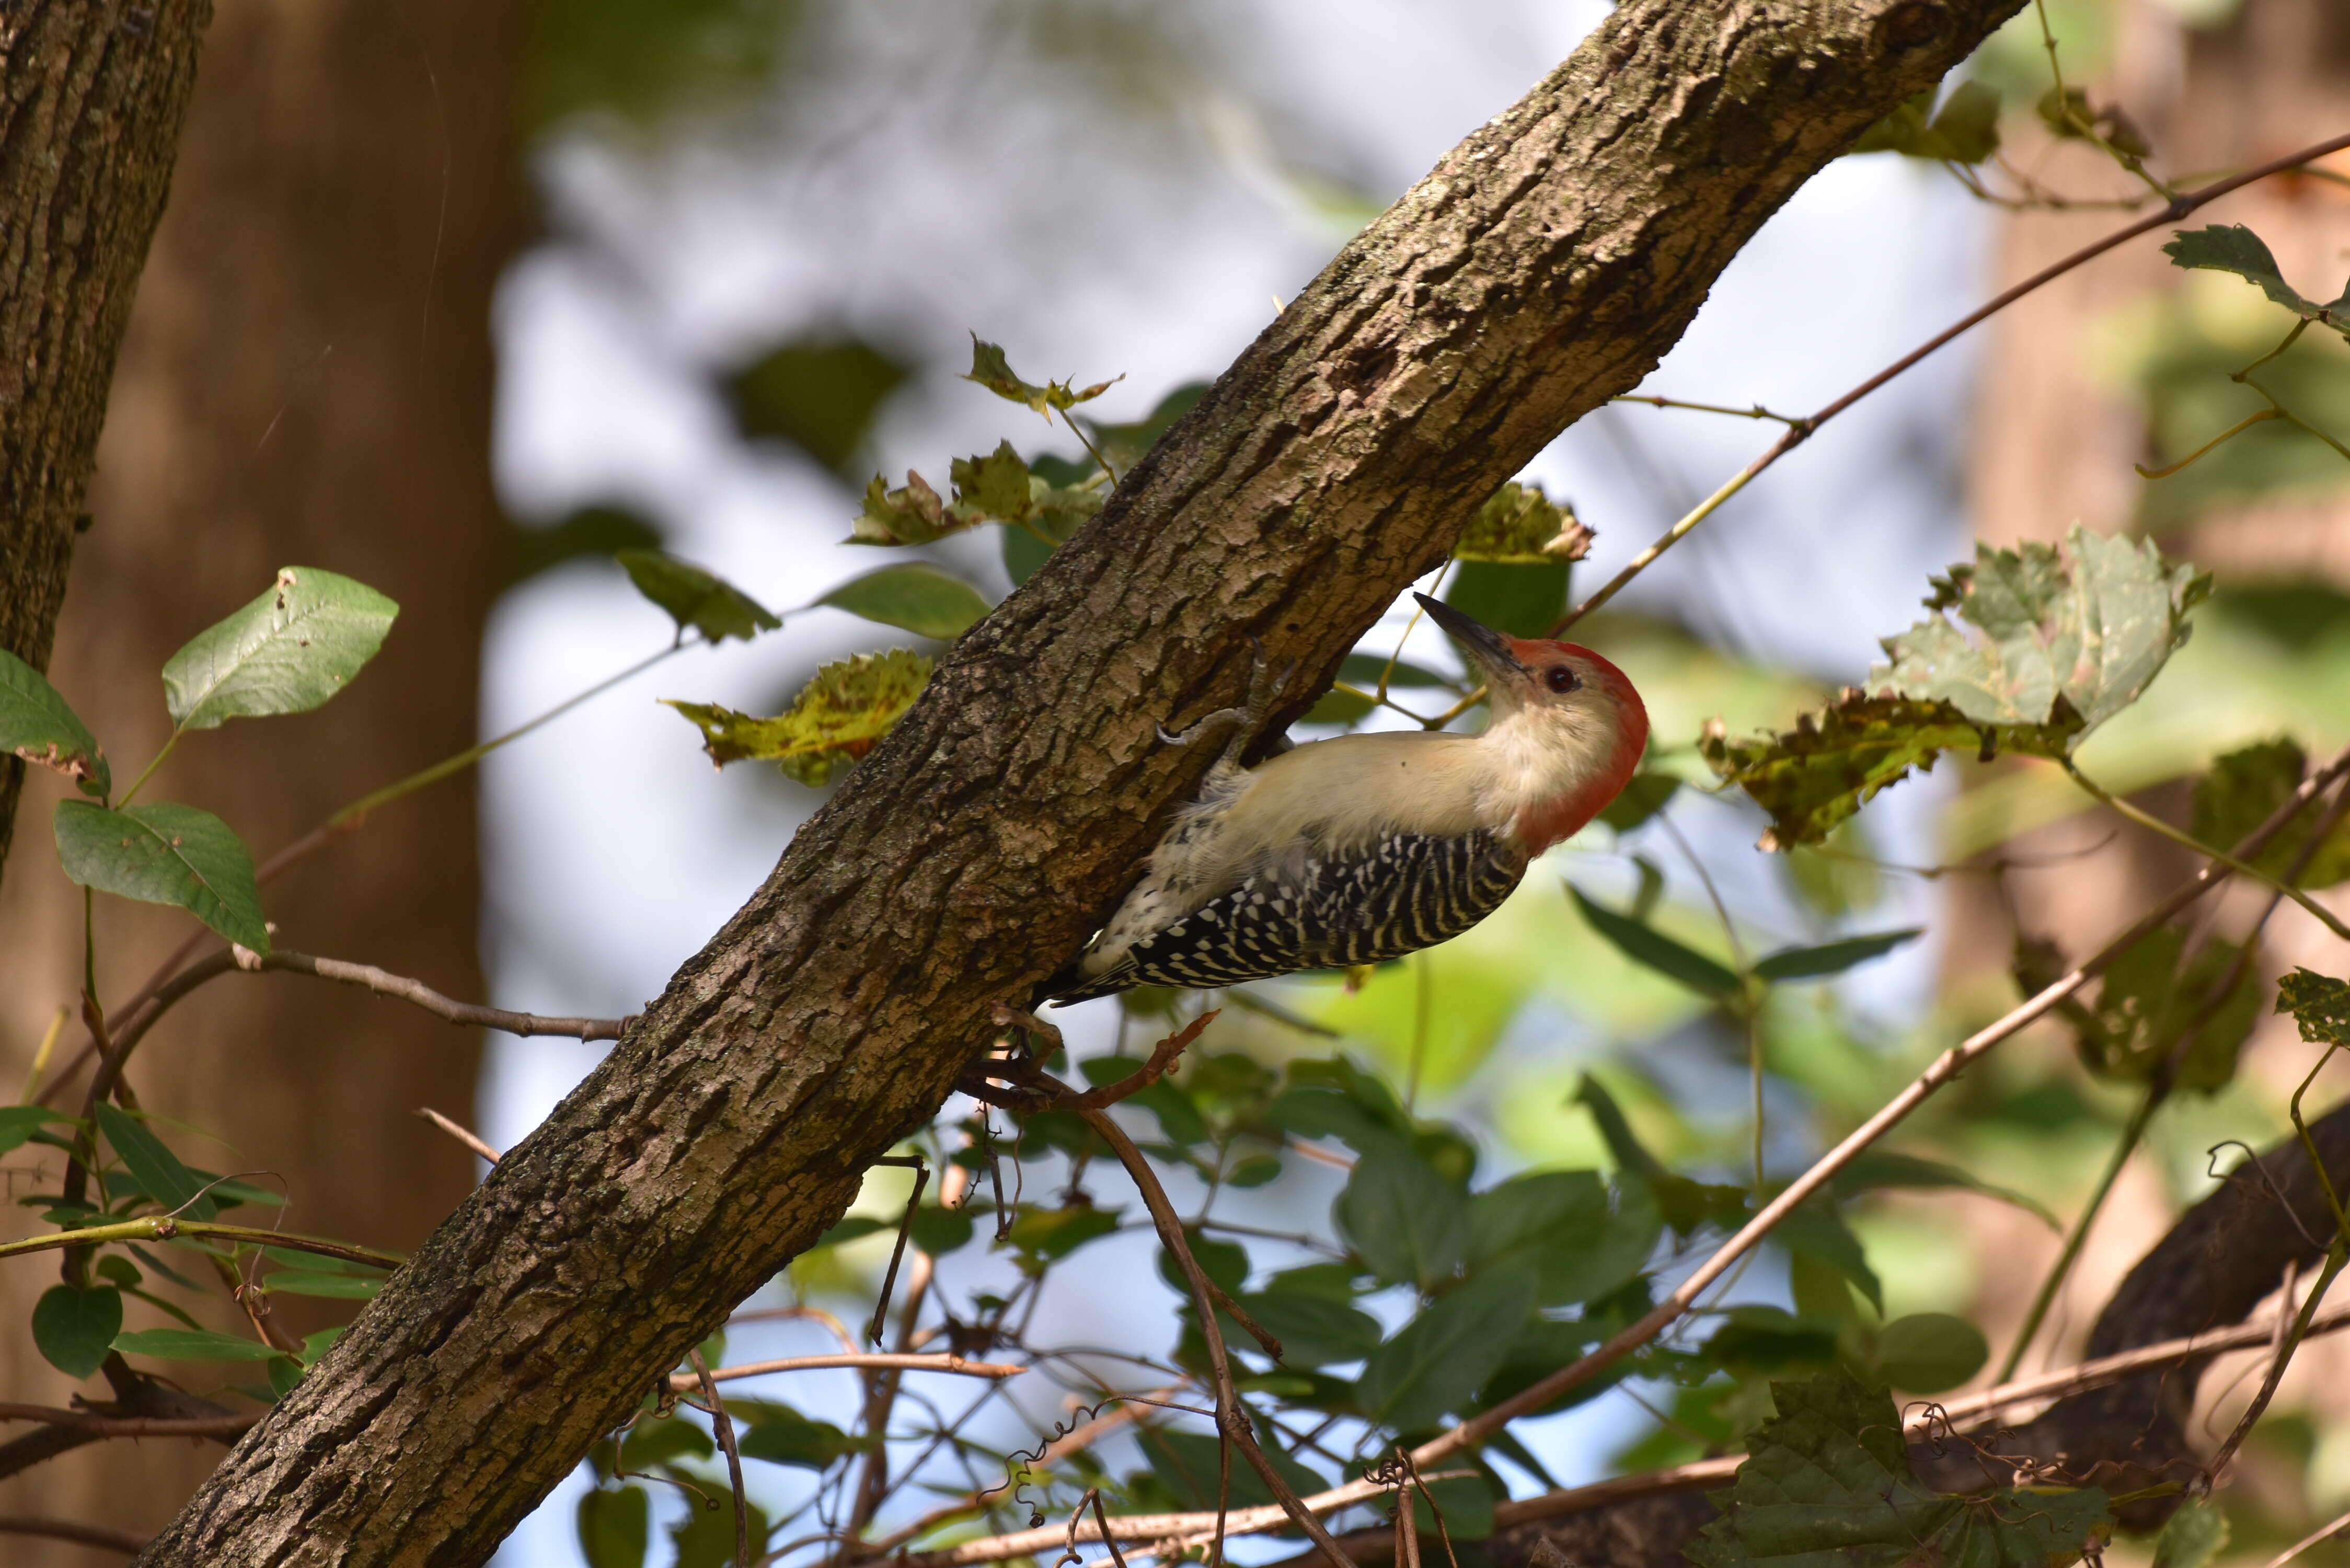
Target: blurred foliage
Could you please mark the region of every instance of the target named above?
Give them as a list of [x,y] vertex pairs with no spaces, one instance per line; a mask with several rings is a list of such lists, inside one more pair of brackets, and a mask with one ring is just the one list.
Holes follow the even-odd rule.
[[665,541],[658,526],[632,509],[612,504],[599,504],[578,509],[554,524],[542,526],[509,522],[507,534],[509,555],[506,587],[515,587],[560,565],[580,558],[611,558],[625,550],[659,551]]
[[579,115],[604,115],[650,127],[681,114],[750,103],[774,85],[788,59],[804,13],[800,0],[535,0],[528,9],[530,33],[523,101],[525,121],[534,131],[545,132]]
[[909,368],[869,344],[854,338],[819,337],[794,339],[775,347],[726,377],[723,389],[741,433],[746,438],[780,440],[794,444],[825,468],[846,473],[862,450],[880,409],[910,375]]

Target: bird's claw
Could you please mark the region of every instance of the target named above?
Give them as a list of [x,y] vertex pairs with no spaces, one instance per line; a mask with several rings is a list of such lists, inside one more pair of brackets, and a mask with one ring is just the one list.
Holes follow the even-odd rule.
[[1161,743],[1177,746],[1187,745],[1211,727],[1233,726],[1235,730],[1222,760],[1235,763],[1255,738],[1263,716],[1275,704],[1299,668],[1294,659],[1274,676],[1260,639],[1252,634],[1247,639],[1253,651],[1249,693],[1243,704],[1212,711],[1179,732],[1171,732],[1162,723],[1154,723],[1155,732]]

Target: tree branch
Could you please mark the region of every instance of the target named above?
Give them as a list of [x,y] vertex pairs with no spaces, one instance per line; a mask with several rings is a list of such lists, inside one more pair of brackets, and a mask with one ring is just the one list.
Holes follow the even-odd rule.
[[1194,792],[1211,759],[1156,742],[1156,729],[1240,696],[1256,638],[1274,662],[1299,666],[1298,711],[1401,587],[1440,562],[1474,509],[1576,417],[1636,384],[1679,336],[1726,263],[1796,188],[1894,106],[1939,79],[2013,9],[2018,0],[1628,0],[1525,99],[1487,122],[1334,260],[1121,483],[1100,514],[943,659],[920,700],[797,836],[767,881],[537,1132],[517,1145],[148,1550],[147,1563],[476,1563],[705,1331],[844,1212],[865,1167],[937,1111],[1001,1002],[1023,998],[1076,947],[1148,851],[1166,808]]

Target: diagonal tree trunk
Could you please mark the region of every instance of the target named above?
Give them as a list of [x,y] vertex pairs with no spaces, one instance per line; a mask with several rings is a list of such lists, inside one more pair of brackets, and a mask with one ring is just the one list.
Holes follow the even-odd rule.
[[609,1057],[442,1228],[320,1366],[234,1452],[141,1561],[151,1563],[475,1563],[700,1335],[842,1212],[866,1164],[932,1114],[990,1029],[991,1008],[1050,971],[1129,877],[1161,811],[1196,784],[1208,758],[1156,743],[1152,728],[1235,699],[1246,682],[1251,633],[1277,666],[1297,659],[1296,711],[1404,582],[1438,563],[1469,512],[1575,418],[1638,381],[1680,333],[1722,266],[1794,189],[1891,107],[1943,75],[2021,0],[1631,0],[1530,96],[1476,132],[1329,266],[1123,484],[1102,515],[951,654],[920,703],[796,838],[763,889],[679,974]]
[[[46,669],[114,369],[140,272],[164,205],[174,154],[192,91],[199,40],[212,15],[208,0],[161,0],[144,7],[116,0],[14,0],[0,11],[0,649]],[[0,863],[6,857],[26,763],[12,756],[0,760]]]

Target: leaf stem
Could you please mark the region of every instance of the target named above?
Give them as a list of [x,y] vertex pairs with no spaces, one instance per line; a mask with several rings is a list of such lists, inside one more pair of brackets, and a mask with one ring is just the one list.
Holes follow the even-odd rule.
[[2235,436],[2256,424],[2288,418],[2280,408],[2272,406],[2250,416],[2215,436],[2184,458],[2158,469],[2134,463],[2133,468],[2143,479],[2158,480],[2177,474]]
[[2290,898],[2340,939],[2350,942],[2350,926],[2301,890],[2214,847],[2106,790],[2086,776],[2069,756],[2059,761],[2059,765],[2085,792],[2128,820],[2232,871]]
[[118,801],[113,803],[114,809],[120,809],[128,806],[146,784],[175,749],[184,732],[184,725],[174,729],[161,747],[138,775]]

